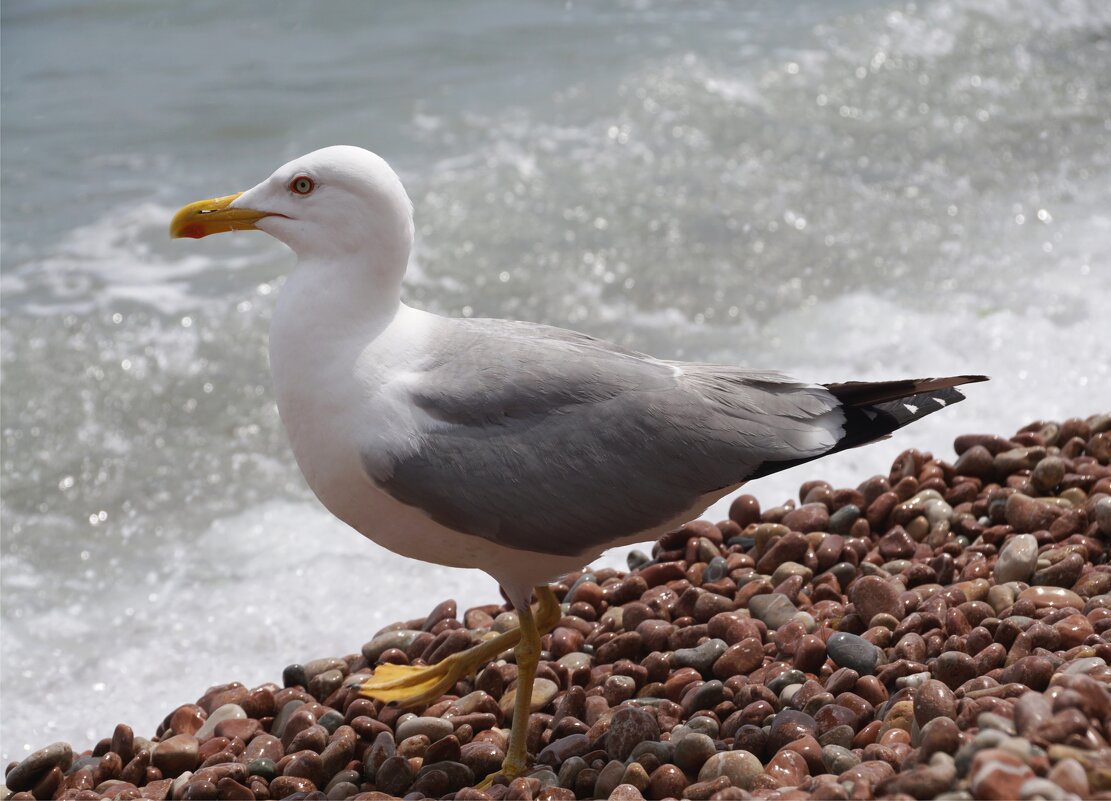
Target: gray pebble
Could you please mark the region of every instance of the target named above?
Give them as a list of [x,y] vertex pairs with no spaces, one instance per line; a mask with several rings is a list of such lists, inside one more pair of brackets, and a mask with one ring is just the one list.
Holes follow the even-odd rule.
[[741,750],[736,750],[716,753],[710,756],[703,765],[698,775],[699,782],[710,781],[720,776],[726,776],[734,787],[749,789],[755,778],[763,772],[763,767],[756,756],[747,751]]
[[778,593],[770,593],[770,594],[756,595],[749,600],[748,609],[753,616],[765,623],[769,629],[777,629],[787,624],[799,610],[785,595]]
[[328,731],[329,735],[334,733],[339,726],[343,724],[345,719],[343,713],[331,708],[319,718],[318,723]]
[[[634,747],[629,757],[630,760],[637,761],[642,755],[651,754],[657,758],[661,764],[666,764],[672,762],[674,758],[675,748],[675,740],[665,742],[645,741],[638,744]],[[673,739],[675,735],[673,729],[672,735]]]
[[1106,535],[1111,535],[1111,497],[1104,497],[1096,502],[1093,509],[1093,518],[1100,532]]
[[396,730],[396,740],[401,741],[413,736],[422,734],[428,737],[430,741],[434,742],[452,733],[454,729],[452,722],[441,718],[427,717],[412,717],[400,723]]
[[691,732],[675,744],[675,764],[690,775],[697,775],[706,760],[717,751],[714,742],[708,735]]
[[827,651],[829,655],[839,667],[847,667],[854,670],[862,676],[874,673],[880,661],[882,654],[881,650],[859,636],[845,632],[836,632],[827,640]]
[[836,775],[857,766],[861,762],[861,758],[845,747],[830,744],[823,747],[821,751],[822,760],[829,772]]
[[724,654],[728,647],[723,640],[714,638],[707,641],[696,647],[676,650],[671,655],[671,663],[674,668],[691,667],[703,673],[709,670],[714,663]]
[[725,558],[719,555],[712,558],[703,573],[702,579],[704,583],[716,581],[724,577],[727,572],[727,564]]
[[370,665],[376,664],[382,653],[391,648],[406,649],[422,632],[410,629],[400,629],[381,633],[362,646],[362,654]]
[[217,725],[224,720],[242,720],[247,718],[247,714],[243,708],[235,704],[224,704],[212,712],[195,735],[199,739],[205,739],[213,734]]
[[806,675],[802,671],[795,669],[791,669],[781,673],[767,683],[768,689],[777,694],[781,693],[784,688],[790,685],[804,683],[807,679]]
[[558,775],[558,782],[559,786],[570,789],[574,788],[576,779],[580,771],[587,767],[587,764],[581,756],[572,756],[565,760],[560,767]]
[[1019,796],[1022,801],[1065,801],[1077,797],[1068,793],[1054,782],[1044,778],[1035,777],[1025,781],[1019,788]]

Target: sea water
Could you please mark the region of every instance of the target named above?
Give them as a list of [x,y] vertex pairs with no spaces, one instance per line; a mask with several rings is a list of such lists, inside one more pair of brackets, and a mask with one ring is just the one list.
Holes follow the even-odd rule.
[[405,300],[441,314],[529,319],[579,329],[663,357],[748,365],[826,381],[986,372],[993,382],[968,388],[968,400],[881,443],[759,481],[748,488],[768,506],[785,501],[807,477],[849,486],[886,469],[897,451],[913,446],[951,457],[951,438],[972,430],[1007,434],[1026,422],[1109,411],[1111,395],[1111,5],[1101,0],[860,0],[678,4],[670,2],[161,3],[31,0],[4,3],[2,14],[2,489],[2,762],[59,738],[85,749],[123,720],[149,736],[165,714],[215,683],[276,681],[286,663],[355,652],[384,623],[421,616],[447,596],[464,606],[500,600],[486,576],[407,561],[385,552],[329,517],[299,476],[276,414],[267,368],[265,332],[292,255],[261,233],[169,242],[166,224],[180,204],[248,188],[292,156],[341,142],[374,148],[398,169],[416,205],[417,243]]

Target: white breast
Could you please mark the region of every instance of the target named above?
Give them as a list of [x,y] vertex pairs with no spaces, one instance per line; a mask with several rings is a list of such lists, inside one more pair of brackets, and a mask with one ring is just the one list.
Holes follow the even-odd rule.
[[405,364],[419,349],[424,314],[403,306],[384,323],[365,310],[351,307],[347,296],[301,268],[291,276],[279,299],[270,330],[270,362],[278,409],[297,462],[313,492],[333,514],[384,547],[412,558],[471,567],[474,561],[443,546],[448,533],[417,510],[400,504],[376,486],[364,469],[367,460],[414,435],[413,412],[404,395]]

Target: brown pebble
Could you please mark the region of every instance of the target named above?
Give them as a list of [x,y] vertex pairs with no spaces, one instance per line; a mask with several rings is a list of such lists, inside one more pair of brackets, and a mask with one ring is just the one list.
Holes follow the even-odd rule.
[[734,645],[730,646],[714,664],[713,673],[718,678],[724,680],[736,675],[748,675],[763,663],[764,655],[763,645],[758,639],[750,637]]
[[189,734],[177,734],[157,744],[151,755],[151,764],[162,772],[163,776],[173,778],[186,771],[190,771],[196,768],[199,763],[199,744],[196,738]]
[[925,726],[929,721],[939,717],[950,718],[955,718],[957,710],[957,699],[948,685],[940,680],[930,679],[916,689],[914,697],[914,717],[920,727]]
[[648,790],[649,798],[655,799],[676,798],[681,797],[687,784],[686,777],[678,767],[672,764],[664,764],[652,772],[649,778],[649,785]]
[[196,704],[186,704],[179,707],[170,715],[168,727],[175,734],[193,735],[202,727],[207,717],[207,713]]
[[997,748],[988,748],[977,753],[973,759],[969,772],[970,787],[975,798],[990,801],[1004,801],[1018,798],[1021,785],[1028,779],[1034,776],[1033,771],[1018,757],[1011,753]]
[[760,522],[760,503],[754,496],[745,494],[739,496],[732,501],[729,511],[729,518],[734,521],[743,528],[743,527]]
[[[279,799],[295,793],[307,793],[315,791],[317,788],[311,781],[303,777],[287,776],[282,775],[275,778],[269,784],[269,790],[271,797]],[[406,790],[409,784],[405,784]]]

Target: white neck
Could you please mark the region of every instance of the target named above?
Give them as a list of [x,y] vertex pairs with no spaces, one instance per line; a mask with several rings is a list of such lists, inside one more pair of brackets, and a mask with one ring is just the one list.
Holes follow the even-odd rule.
[[332,261],[327,259],[300,259],[295,269],[288,277],[279,297],[278,306],[296,304],[303,324],[309,324],[333,331],[342,337],[344,330],[360,329],[365,335],[368,328],[381,329],[387,325],[399,308],[403,269],[394,269],[371,266],[361,258]]

